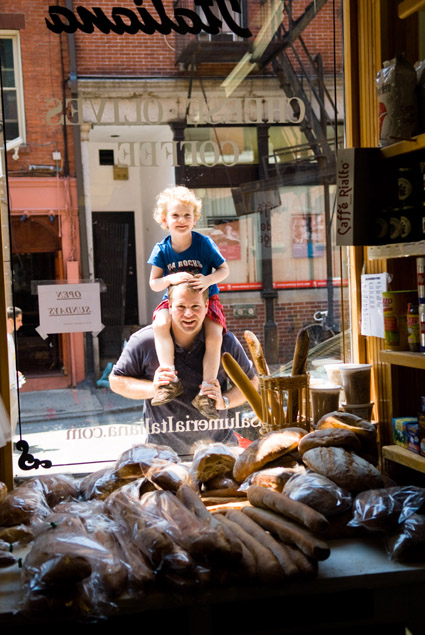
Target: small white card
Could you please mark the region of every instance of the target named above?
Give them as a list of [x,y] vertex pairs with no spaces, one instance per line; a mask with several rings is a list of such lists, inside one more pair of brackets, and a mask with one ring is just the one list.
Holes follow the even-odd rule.
[[383,308],[383,298],[382,293],[387,291],[388,279],[388,273],[377,274],[361,274],[361,334],[367,336],[372,336],[385,338],[385,334]]

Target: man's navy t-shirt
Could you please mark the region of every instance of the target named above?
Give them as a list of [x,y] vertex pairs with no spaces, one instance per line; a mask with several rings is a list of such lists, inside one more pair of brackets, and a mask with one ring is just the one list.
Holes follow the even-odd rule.
[[[151,400],[144,401],[144,422],[148,431],[148,442],[170,446],[181,456],[189,456],[193,454],[197,443],[207,440],[228,443],[238,443],[231,428],[226,429],[227,411],[219,411],[221,416],[219,420],[207,421],[191,403],[198,392],[202,381],[202,367],[205,348],[204,333],[202,330],[189,350],[175,346],[175,366],[184,388],[184,393],[167,404],[160,406],[151,406]],[[129,340],[113,370],[113,374],[151,380],[158,366],[152,326],[150,325],[134,333]],[[253,365],[245,353],[240,343],[232,333],[225,333],[223,337],[222,352],[228,351],[250,378],[255,376]],[[218,377],[223,392],[226,392],[227,376],[221,365]]]

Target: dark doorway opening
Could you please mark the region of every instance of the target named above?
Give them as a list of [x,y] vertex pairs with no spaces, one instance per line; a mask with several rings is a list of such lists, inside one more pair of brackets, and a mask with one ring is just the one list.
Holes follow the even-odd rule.
[[21,253],[13,255],[12,260],[15,305],[22,309],[23,315],[23,324],[17,333],[17,367],[27,378],[41,375],[56,374],[63,371],[63,359],[61,338],[56,334],[51,334],[44,340],[36,330],[40,322],[39,317],[38,296],[32,293],[32,281],[38,281],[55,280],[58,266],[58,252],[43,252],[41,253]]
[[126,326],[138,325],[138,300],[134,219],[134,212],[93,212],[93,227],[94,267],[95,277],[102,280],[105,285],[105,290],[101,295],[102,322],[106,326],[99,335],[99,354],[102,365],[110,361],[115,361],[120,355],[126,335]]

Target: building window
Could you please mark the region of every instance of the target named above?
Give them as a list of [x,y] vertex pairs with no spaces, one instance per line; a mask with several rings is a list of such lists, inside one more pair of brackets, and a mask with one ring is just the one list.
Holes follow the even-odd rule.
[[0,45],[1,75],[3,98],[5,125],[5,132],[7,141],[20,137],[24,140],[25,136],[25,128],[23,94],[22,73],[20,50],[19,32],[15,31],[2,31],[0,34]]
[[[198,35],[198,39],[205,41],[215,41],[226,42],[239,40],[243,39],[234,33],[224,20],[222,22],[222,26],[219,33],[214,35],[206,33],[204,30]],[[247,12],[247,3],[245,0],[241,0],[239,4],[239,10],[235,12],[233,3],[229,0],[225,0],[227,11],[232,20],[239,26],[244,27],[248,25]],[[209,11],[218,18],[222,19],[220,10],[216,4],[212,4],[209,8]],[[202,7],[195,5],[195,10],[202,19],[205,20],[205,15]]]

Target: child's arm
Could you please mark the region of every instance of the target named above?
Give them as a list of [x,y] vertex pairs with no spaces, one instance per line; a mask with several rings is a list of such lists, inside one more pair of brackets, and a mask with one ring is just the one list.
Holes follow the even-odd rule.
[[169,286],[174,284],[178,284],[182,282],[187,282],[192,281],[193,277],[190,273],[182,272],[171,274],[165,276],[162,268],[153,265],[151,269],[150,278],[150,286],[152,290],[157,292],[165,290]]
[[217,284],[229,276],[229,268],[226,262],[225,262],[209,275],[205,276],[202,274],[198,274],[194,276],[193,282],[191,282],[191,286],[195,289],[201,292],[206,289],[213,284]]

